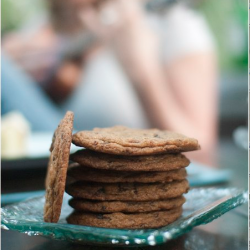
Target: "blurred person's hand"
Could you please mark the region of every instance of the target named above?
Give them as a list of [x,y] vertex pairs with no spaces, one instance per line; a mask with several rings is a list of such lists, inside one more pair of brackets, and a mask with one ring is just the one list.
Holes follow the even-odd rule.
[[[135,79],[139,78],[142,70],[147,66],[149,61],[158,60],[158,52],[159,46],[158,39],[150,29],[148,25],[140,1],[115,0],[101,1],[71,0],[74,4],[78,4],[79,10],[79,15],[84,27],[91,32],[103,43],[113,46],[126,65],[126,69],[129,73]],[[135,82],[140,82],[139,80]]]
[[[56,30],[73,43],[75,37],[77,41],[79,36],[83,38],[81,46],[79,46],[80,50],[75,46],[75,53],[81,53],[86,54],[86,50],[92,50],[84,45],[88,36],[94,37],[94,42],[91,38],[91,46],[99,45],[112,48],[117,54],[124,65],[124,68],[136,84],[141,82],[140,78],[146,68],[151,67],[150,64],[158,60],[159,41],[148,25],[145,14],[142,7],[142,3],[138,0],[129,1],[125,0],[54,0],[51,7],[52,15],[52,20],[54,20]],[[76,21],[72,23],[72,18]],[[70,20],[66,19],[72,16]]]
[[37,82],[42,83],[44,89],[51,98],[56,102],[60,102],[66,99],[76,86],[80,77],[81,67],[80,63],[68,60],[61,61],[59,47],[60,42],[56,34],[48,24],[32,33],[27,34],[23,32],[10,34],[3,39],[2,47],[4,52],[23,70]]
[[67,98],[74,90],[79,83],[80,76],[83,74],[83,71],[79,64],[73,61],[68,60],[61,63],[60,67],[58,67],[56,71],[54,76],[52,78],[50,84],[45,87],[45,90],[50,97],[52,98],[55,103],[60,103],[67,99]]
[[57,59],[56,56],[56,50],[58,43],[57,39],[51,28],[46,26],[34,32],[30,33],[20,32],[6,35],[3,39],[2,46],[3,51],[15,62],[25,71],[37,81],[39,82],[44,80],[44,79],[48,73],[55,64]]

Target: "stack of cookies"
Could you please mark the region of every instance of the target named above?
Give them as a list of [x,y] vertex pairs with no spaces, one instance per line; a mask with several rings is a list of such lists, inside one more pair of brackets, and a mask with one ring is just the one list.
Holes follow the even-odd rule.
[[189,166],[189,161],[181,152],[190,151],[200,149],[197,140],[176,133],[154,129],[143,130],[139,129],[132,129],[120,126],[110,128],[97,128],[91,131],[81,131],[73,135],[72,141],[75,145],[86,148],[71,155],[71,159],[73,162],[70,166],[67,173],[68,177],[73,178],[74,182],[70,184],[66,187],[66,192],[73,197],[69,202],[69,205],[74,208],[74,212],[67,218],[68,223],[90,226],[112,228],[155,228],[167,225],[182,215],[182,206],[185,201],[183,194],[187,192],[189,187],[186,177],[186,172],[185,167]]

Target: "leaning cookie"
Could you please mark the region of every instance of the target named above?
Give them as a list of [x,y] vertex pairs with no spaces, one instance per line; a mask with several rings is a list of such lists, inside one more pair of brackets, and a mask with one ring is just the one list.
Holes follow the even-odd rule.
[[187,175],[185,168],[169,171],[159,172],[154,171],[148,172],[128,171],[124,171],[104,170],[91,168],[80,165],[76,163],[72,163],[69,168],[67,175],[77,180],[87,181],[91,182],[112,183],[131,183],[135,182],[142,183],[149,183],[162,182],[160,183],[176,181],[185,179]]
[[109,128],[96,128],[91,131],[81,131],[73,135],[73,142],[75,145],[84,147],[95,151],[112,154],[123,155],[146,155],[166,153],[176,153],[196,150],[201,148],[200,147],[197,140],[193,138],[190,138],[180,134],[165,130],[151,129],[135,129],[129,128],[122,126],[117,126]]
[[156,228],[168,225],[180,217],[182,213],[182,209],[183,208],[179,207],[171,210],[152,212],[127,214],[123,213],[99,214],[83,212],[75,211],[67,218],[67,222],[71,224],[99,227],[112,228],[136,229],[149,228]]
[[70,156],[71,160],[80,164],[81,165],[90,167],[98,169],[110,170],[123,171],[166,171],[178,169],[186,167],[191,163],[183,154],[164,154],[141,156],[127,156],[106,154],[84,149],[85,150],[80,150]]
[[180,196],[175,198],[163,200],[151,201],[147,201],[141,202],[137,201],[100,201],[80,199],[74,198],[69,201],[69,205],[78,211],[82,211],[98,213],[111,213],[118,212],[129,213],[150,212],[155,211],[168,210],[180,207],[184,204],[185,200],[184,196]]
[[188,191],[189,185],[187,180],[183,180],[181,181],[176,181],[169,183],[94,183],[78,181],[78,182],[71,184],[66,187],[66,192],[75,198],[81,198],[85,199],[107,201],[111,200],[128,201],[146,201],[161,200],[180,196]]
[[44,212],[44,221],[56,223],[59,219],[61,213],[61,209],[63,198],[65,188],[66,176],[68,166],[70,151],[70,147],[72,139],[72,135],[74,114],[72,112],[68,111],[65,116],[60,123],[54,134],[52,142],[50,149],[51,153],[49,161],[48,166],[46,181],[46,190]]

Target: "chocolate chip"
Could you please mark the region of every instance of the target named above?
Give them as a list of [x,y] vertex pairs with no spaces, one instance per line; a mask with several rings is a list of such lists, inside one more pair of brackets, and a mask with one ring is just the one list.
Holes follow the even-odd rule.
[[105,194],[105,188],[103,187],[99,189],[98,189],[95,194],[96,195]]
[[120,183],[118,183],[118,188],[119,192],[124,192],[130,189],[128,185]]
[[138,195],[137,185],[134,183],[134,194]]
[[103,219],[103,217],[104,219],[103,214],[97,214],[97,218],[99,219]]
[[158,135],[157,133],[152,136],[155,138],[161,138],[159,134]]

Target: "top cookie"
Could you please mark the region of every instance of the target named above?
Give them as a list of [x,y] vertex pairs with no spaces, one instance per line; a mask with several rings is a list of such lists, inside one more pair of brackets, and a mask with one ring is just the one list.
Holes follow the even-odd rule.
[[84,147],[95,151],[112,154],[123,155],[146,155],[166,153],[176,153],[196,150],[201,148],[200,147],[197,140],[177,133],[165,130],[151,129],[135,129],[129,128],[122,126],[114,126],[116,127],[104,128],[96,128],[91,131],[81,131],[73,135],[73,142],[75,145]]
[[73,121],[74,115],[72,112],[68,111],[65,116],[60,123],[57,129],[55,130],[50,149],[51,153],[49,161],[48,166],[46,181],[46,190],[44,212],[44,221],[56,223],[59,219],[61,213],[61,209],[63,198],[65,188],[66,176],[68,166],[70,151],[70,147],[72,139]]

